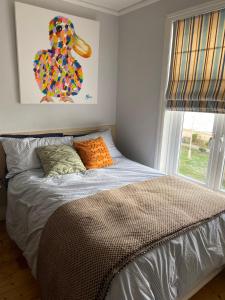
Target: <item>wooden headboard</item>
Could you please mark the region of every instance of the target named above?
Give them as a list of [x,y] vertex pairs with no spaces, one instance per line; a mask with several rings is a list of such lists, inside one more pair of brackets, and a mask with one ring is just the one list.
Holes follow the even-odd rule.
[[[62,133],[65,135],[79,135],[91,133],[99,131],[103,131],[109,129],[111,129],[113,138],[115,138],[115,125],[100,125],[102,126],[98,126],[86,128],[82,128],[76,129],[78,128],[66,129],[59,129],[47,130],[37,131],[15,132],[0,132],[0,135],[6,134],[13,135],[35,135],[39,134],[56,133]],[[7,199],[7,194],[5,185],[4,180],[2,180],[4,176],[6,168],[5,155],[2,149],[1,142],[0,145],[0,220],[3,220],[5,217],[5,210]]]

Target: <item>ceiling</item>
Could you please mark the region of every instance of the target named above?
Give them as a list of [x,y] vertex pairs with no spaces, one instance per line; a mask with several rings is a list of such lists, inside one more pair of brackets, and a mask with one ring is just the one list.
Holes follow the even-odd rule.
[[140,8],[161,0],[64,0],[64,1],[80,5],[81,6],[87,7],[101,11],[109,13],[115,15],[122,15]]

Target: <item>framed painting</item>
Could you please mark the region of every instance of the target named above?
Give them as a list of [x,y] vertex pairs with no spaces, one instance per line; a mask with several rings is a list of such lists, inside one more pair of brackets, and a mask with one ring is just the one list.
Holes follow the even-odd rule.
[[16,2],[15,7],[18,58],[19,70],[20,101],[24,104],[97,104],[98,79],[99,30],[99,22],[33,6]]

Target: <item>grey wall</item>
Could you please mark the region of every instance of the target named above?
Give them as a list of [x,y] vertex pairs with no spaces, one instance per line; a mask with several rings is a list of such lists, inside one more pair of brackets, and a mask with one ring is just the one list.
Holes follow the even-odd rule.
[[117,75],[118,57],[118,18],[113,16],[98,12],[94,10],[83,8],[58,0],[24,0],[22,2],[31,4],[46,8],[100,21],[100,40],[99,83],[99,92],[97,105],[37,105],[23,105],[19,104],[19,93],[16,46],[16,38],[14,14],[14,0],[0,0],[0,97],[0,132],[21,131],[64,128],[70,128],[87,127],[108,124],[115,124],[116,118]]
[[170,14],[176,11],[200,4],[209,0],[161,0],[158,2],[119,18],[119,59],[118,82],[117,122],[117,139],[119,147],[125,155],[146,165],[153,166],[155,157],[157,138],[157,129],[159,120],[160,104],[160,94],[162,63],[164,42],[164,36],[166,15]]

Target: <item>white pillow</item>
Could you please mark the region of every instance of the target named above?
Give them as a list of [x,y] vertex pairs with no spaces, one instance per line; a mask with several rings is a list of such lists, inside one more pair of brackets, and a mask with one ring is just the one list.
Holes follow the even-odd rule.
[[7,165],[8,173],[6,177],[9,178],[24,171],[32,169],[41,168],[41,164],[39,159],[36,153],[35,149],[39,147],[51,145],[72,144],[73,138],[69,137],[57,137],[35,138],[13,139],[3,139],[2,143],[4,150],[6,154],[6,161]]
[[103,138],[112,157],[113,158],[117,158],[122,156],[122,155],[116,147],[113,141],[113,140],[110,128],[109,130],[103,131],[101,133],[101,131],[89,134],[84,136],[76,137],[75,136],[74,141],[83,141],[93,139],[97,139],[95,138],[101,137]]

